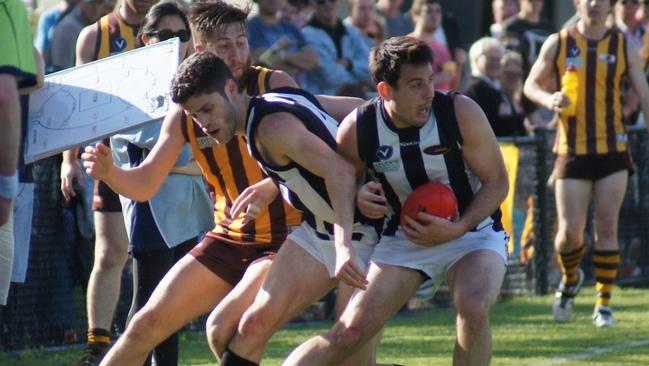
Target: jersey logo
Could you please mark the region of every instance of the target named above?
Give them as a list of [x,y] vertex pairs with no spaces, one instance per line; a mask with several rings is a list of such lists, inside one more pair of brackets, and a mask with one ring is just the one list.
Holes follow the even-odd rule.
[[578,57],[580,53],[580,51],[579,47],[571,47],[568,51],[568,56],[572,58],[573,57]]
[[376,151],[376,157],[380,160],[385,160],[389,159],[392,155],[393,153],[393,149],[392,147],[387,145],[382,145],[384,146],[379,146]]
[[125,49],[127,44],[126,40],[124,38],[120,37],[116,39],[115,39],[113,43],[114,47],[116,51],[121,51]]
[[600,54],[599,57],[600,61],[607,62],[605,63],[611,64],[615,64],[616,62],[616,56],[612,54]]
[[447,147],[442,145],[433,145],[435,146],[430,146],[425,148],[423,151],[425,154],[432,155],[438,155],[445,154],[451,150]]
[[583,63],[582,59],[579,57],[569,57],[567,58],[566,59],[566,66],[572,65],[573,66],[577,68],[578,68],[582,67]]
[[206,136],[202,137],[198,137],[196,138],[196,142],[199,148],[200,149],[204,149],[214,147],[219,145],[219,142],[213,138],[209,136]]
[[392,171],[396,171],[400,168],[400,163],[398,159],[392,159],[394,160],[381,161],[373,162],[372,165],[375,171],[378,172],[383,173]]
[[400,142],[400,146],[403,147],[405,147],[414,146],[419,144],[419,141],[407,141],[403,142]]

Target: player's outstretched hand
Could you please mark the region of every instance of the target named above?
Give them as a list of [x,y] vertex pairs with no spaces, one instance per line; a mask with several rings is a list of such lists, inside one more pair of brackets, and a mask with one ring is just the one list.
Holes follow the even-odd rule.
[[89,146],[86,147],[84,152],[81,156],[83,161],[83,165],[89,175],[95,179],[106,181],[108,181],[112,175],[114,168],[111,149],[102,143],[97,143],[95,147]]
[[244,213],[245,215],[242,222],[244,224],[256,218],[262,211],[267,209],[268,205],[276,198],[280,191],[270,177],[263,180],[246,188],[234,201],[230,210],[230,217],[235,218]]
[[358,191],[356,199],[357,206],[362,214],[371,219],[378,219],[382,218],[386,215],[387,211],[386,198],[381,193],[382,184],[375,182],[368,182],[362,186]]
[[349,244],[340,248],[336,248],[336,262],[335,277],[340,281],[350,286],[364,290],[366,289],[368,282],[366,278],[366,274],[356,262],[356,258],[353,247]]
[[442,218],[430,215],[424,212],[418,212],[418,220],[415,220],[410,217],[405,217],[407,224],[403,226],[404,233],[413,243],[425,246],[433,246],[445,243],[456,239],[465,233],[463,226],[457,222],[452,221]]
[[64,198],[67,203],[76,196],[75,186],[75,182],[79,185],[83,187],[84,181],[82,174],[81,166],[79,162],[76,158],[72,160],[69,160],[64,158],[61,164],[61,170],[60,174],[61,182],[61,191]]

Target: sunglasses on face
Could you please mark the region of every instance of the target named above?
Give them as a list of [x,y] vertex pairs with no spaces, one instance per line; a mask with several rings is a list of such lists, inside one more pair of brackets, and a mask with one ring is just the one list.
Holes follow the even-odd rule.
[[323,5],[328,2],[333,3],[337,1],[338,0],[315,0],[315,3],[319,5]]
[[190,37],[190,33],[186,30],[180,30],[176,32],[166,29],[158,30],[147,34],[151,37],[157,37],[160,41],[164,41],[176,37],[178,37],[182,43],[189,41]]

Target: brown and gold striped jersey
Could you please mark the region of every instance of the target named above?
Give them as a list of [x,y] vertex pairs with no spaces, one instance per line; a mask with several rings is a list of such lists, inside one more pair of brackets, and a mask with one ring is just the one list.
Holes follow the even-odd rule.
[[[229,239],[236,243],[251,244],[282,244],[287,235],[287,226],[293,226],[299,224],[301,220],[301,213],[285,202],[280,195],[253,220],[242,226],[241,218],[233,219],[229,213],[232,203],[245,188],[266,178],[257,161],[249,155],[245,138],[236,135],[231,141],[223,145],[216,145],[216,141],[205,134],[191,118],[183,114],[182,130],[186,140],[190,143],[194,155],[204,175],[214,191],[215,201],[215,226],[213,233],[222,238]],[[243,82],[243,86],[249,95],[259,95],[267,91],[272,70],[255,66],[251,66]]]
[[554,151],[558,154],[585,155],[613,153],[627,151],[627,138],[622,119],[622,83],[627,71],[626,39],[620,31],[610,30],[599,40],[587,39],[575,27],[562,30],[559,34],[559,46],[555,61],[556,74],[560,80],[568,65],[575,65],[579,82],[576,115],[568,116],[561,114]]
[[101,59],[106,57],[136,48],[136,36],[138,32],[139,26],[127,24],[119,14],[117,10],[105,16],[104,16],[97,21],[97,39],[95,53],[95,60]]

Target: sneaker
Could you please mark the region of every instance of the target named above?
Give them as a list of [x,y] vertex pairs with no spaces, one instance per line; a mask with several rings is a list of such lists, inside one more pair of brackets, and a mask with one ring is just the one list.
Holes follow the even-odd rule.
[[599,328],[615,326],[616,322],[612,314],[612,308],[605,306],[596,307],[593,316],[593,323]]
[[585,275],[581,269],[577,269],[578,280],[576,284],[568,286],[566,286],[562,279],[555,295],[555,300],[552,307],[555,322],[560,323],[565,323],[571,320],[574,301],[574,297],[578,294],[583,284]]
[[99,365],[105,353],[106,349],[102,350],[94,349],[95,348],[86,347],[83,354],[74,366],[95,366]]

